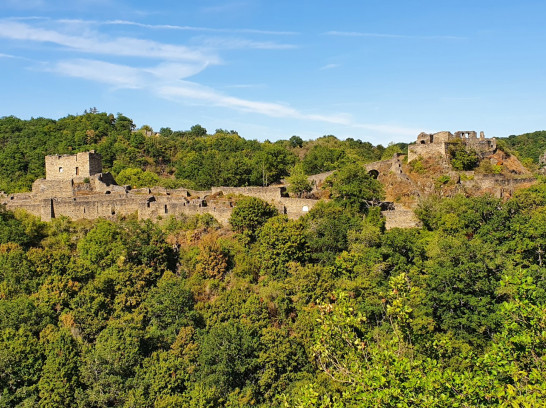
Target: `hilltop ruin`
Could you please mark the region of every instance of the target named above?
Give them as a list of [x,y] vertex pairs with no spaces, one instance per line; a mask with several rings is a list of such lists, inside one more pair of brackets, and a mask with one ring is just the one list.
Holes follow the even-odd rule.
[[184,189],[168,189],[161,187],[132,189],[128,186],[118,186],[112,174],[102,171],[102,162],[100,154],[91,151],[70,155],[54,155],[45,157],[46,178],[36,180],[33,184],[31,193],[21,193],[1,196],[0,201],[9,210],[21,208],[47,221],[59,216],[65,216],[75,219],[115,218],[120,215],[124,216],[134,214],[140,219],[155,219],[169,215],[210,213],[222,224],[227,224],[234,205],[234,198],[238,195],[252,196],[260,198],[274,205],[281,214],[285,214],[290,218],[296,218],[306,213],[316,204],[317,200],[285,197],[283,186],[258,187],[215,187],[210,191],[195,191]]
[[[112,218],[134,214],[140,219],[155,219],[172,215],[209,213],[223,225],[227,224],[238,195],[251,196],[265,200],[292,219],[305,215],[317,203],[318,199],[289,197],[284,185],[264,187],[214,187],[208,191],[196,191],[185,189],[168,189],[161,187],[133,189],[118,185],[111,173],[103,172],[101,155],[93,151],[70,155],[54,155],[45,157],[46,178],[37,180],[32,184],[32,193],[0,194],[0,203],[5,205],[8,210],[23,209],[45,221],[61,216],[80,219]],[[418,135],[416,143],[409,146],[407,160],[404,155],[396,154],[390,159],[367,164],[366,168],[371,176],[380,180],[385,188],[388,201],[381,204],[382,212],[387,221],[387,228],[400,227],[414,227],[420,225],[412,210],[420,198],[432,194],[447,196],[459,193],[470,195],[487,194],[502,198],[510,197],[516,189],[528,186],[536,181],[517,159],[497,149],[496,140],[485,138],[481,131],[479,139],[474,131],[460,131],[453,134],[449,132],[440,132],[432,134],[422,133]],[[449,164],[449,145],[457,142],[476,151],[482,160],[488,161],[503,171],[498,174],[484,174],[473,171],[454,171]],[[331,172],[308,177],[316,189]],[[416,170],[413,162],[424,162],[423,172]],[[444,185],[438,186],[439,179]]]
[[448,131],[444,131],[431,134],[423,132],[418,135],[416,143],[408,146],[408,163],[420,156],[425,157],[438,154],[443,157],[447,157],[450,145],[457,143],[461,143],[467,148],[475,150],[482,158],[494,153],[497,149],[496,138],[485,138],[484,131],[480,132],[479,139],[476,131],[458,131],[453,134]]

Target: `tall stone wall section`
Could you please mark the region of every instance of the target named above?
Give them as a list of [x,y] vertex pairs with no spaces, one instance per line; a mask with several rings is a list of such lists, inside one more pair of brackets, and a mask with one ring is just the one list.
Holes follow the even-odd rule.
[[318,200],[310,199],[288,198],[281,198],[279,201],[281,207],[279,210],[281,214],[286,214],[288,218],[292,219],[296,219],[307,213],[317,204]]
[[418,159],[420,156],[424,157],[435,156],[446,157],[447,153],[445,143],[432,143],[430,144],[417,144],[408,146],[408,162]]
[[395,203],[394,210],[382,211],[382,215],[384,216],[386,221],[385,228],[388,230],[394,228],[418,228],[422,226],[422,224],[416,216],[413,210]]

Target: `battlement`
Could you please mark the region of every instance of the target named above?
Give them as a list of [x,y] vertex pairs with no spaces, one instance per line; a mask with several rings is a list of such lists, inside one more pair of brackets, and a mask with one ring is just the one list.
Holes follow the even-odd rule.
[[102,172],[102,162],[101,155],[92,150],[93,151],[78,153],[75,155],[51,155],[45,157],[46,180],[71,180],[77,177],[89,177]]

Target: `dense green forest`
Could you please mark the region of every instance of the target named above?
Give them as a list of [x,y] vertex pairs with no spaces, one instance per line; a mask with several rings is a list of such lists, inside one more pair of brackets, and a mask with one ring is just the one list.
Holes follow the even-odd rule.
[[534,163],[538,163],[539,157],[546,152],[546,131],[536,131],[536,132],[519,135],[512,135],[507,138],[501,139],[509,148],[513,150],[524,160],[526,159]]
[[[334,170],[351,163],[366,163],[392,157],[394,153],[407,151],[407,143],[390,144],[386,147],[352,139],[340,140],[331,135],[308,141],[296,136],[274,142],[243,139],[233,130],[216,129],[214,133],[208,134],[206,129],[197,124],[186,131],[174,131],[169,128],[162,128],[156,133],[148,126],[143,126],[138,130],[131,119],[119,113],[115,115],[92,110],[81,115],[71,115],[57,120],[42,118],[22,120],[12,116],[0,118],[0,190],[8,193],[30,191],[33,180],[44,176],[44,156],[50,154],[72,154],[93,149],[102,154],[105,171],[111,171],[119,184],[129,184],[135,187],[161,185],[169,188],[184,187],[198,190],[207,189],[213,186],[262,186],[277,182],[291,173],[295,169],[308,175]],[[538,162],[538,158],[546,149],[546,131],[540,131],[522,135],[499,139],[501,147],[515,153],[528,165]]]
[[186,133],[161,129],[160,136],[146,136],[145,131],[133,133],[134,123],[123,116],[94,113],[57,120],[4,118],[0,120],[1,187],[9,191],[28,189],[33,179],[43,175],[43,154],[75,152],[94,148],[102,154],[106,166],[119,177],[139,182],[180,183],[201,188],[216,184],[241,185],[269,183],[284,177],[340,169],[325,185],[332,200],[318,203],[305,217],[292,221],[258,198],[239,199],[227,227],[222,227],[210,216],[169,217],[155,223],[130,217],[116,220],[74,221],[60,217],[46,224],[25,213],[0,210],[0,407],[457,407],[541,407],[546,396],[546,182],[542,180],[505,201],[490,197],[423,198],[416,211],[424,228],[386,230],[378,208],[362,205],[363,198],[382,197],[382,187],[356,164],[391,156],[404,145],[381,147],[353,140],[340,141],[331,135],[308,143],[296,137],[273,143],[244,140],[234,132],[218,130],[211,136],[198,124]]
[[244,139],[234,131],[218,129],[211,135],[201,125],[195,125],[188,131],[175,131],[162,127],[158,133],[146,134],[152,130],[147,125],[136,131],[132,120],[124,116],[96,112],[54,120],[41,118],[24,120],[13,117],[0,118],[0,190],[11,192],[29,191],[34,180],[44,176],[44,156],[50,154],[72,154],[93,149],[102,154],[104,170],[112,172],[120,184],[132,184],[136,186],[162,185],[168,187],[184,187],[194,189],[206,189],[212,186],[228,186],[269,185],[288,175],[297,162],[306,174],[314,174],[335,169],[347,163],[375,161],[408,147],[404,144],[393,145],[386,148],[358,140],[348,139],[342,142],[333,136],[325,136],[314,141],[304,141],[298,136],[272,143]]
[[230,228],[220,228],[211,216],[168,218],[159,223],[130,219],[74,222],[62,217],[46,224],[24,213],[1,212],[0,241],[0,406],[41,407],[170,407],[261,406],[265,407],[490,406],[537,406],[546,395],[546,265],[546,183],[540,183],[503,202],[490,197],[423,200],[418,212],[425,228],[385,230],[377,209],[360,209],[339,198],[316,206],[298,222],[289,220],[255,197],[239,201],[232,215]]

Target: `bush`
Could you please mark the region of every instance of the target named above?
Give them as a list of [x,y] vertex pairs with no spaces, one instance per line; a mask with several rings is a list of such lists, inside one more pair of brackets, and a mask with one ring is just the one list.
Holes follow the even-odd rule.
[[459,143],[451,143],[448,150],[452,167],[457,170],[464,170],[466,171],[474,169],[480,162],[479,157],[476,151],[472,149],[468,150],[465,147],[462,143],[458,142]]
[[234,231],[245,234],[251,241],[254,241],[257,230],[270,218],[278,214],[277,209],[261,199],[254,197],[246,197],[238,201],[230,217],[229,222]]

